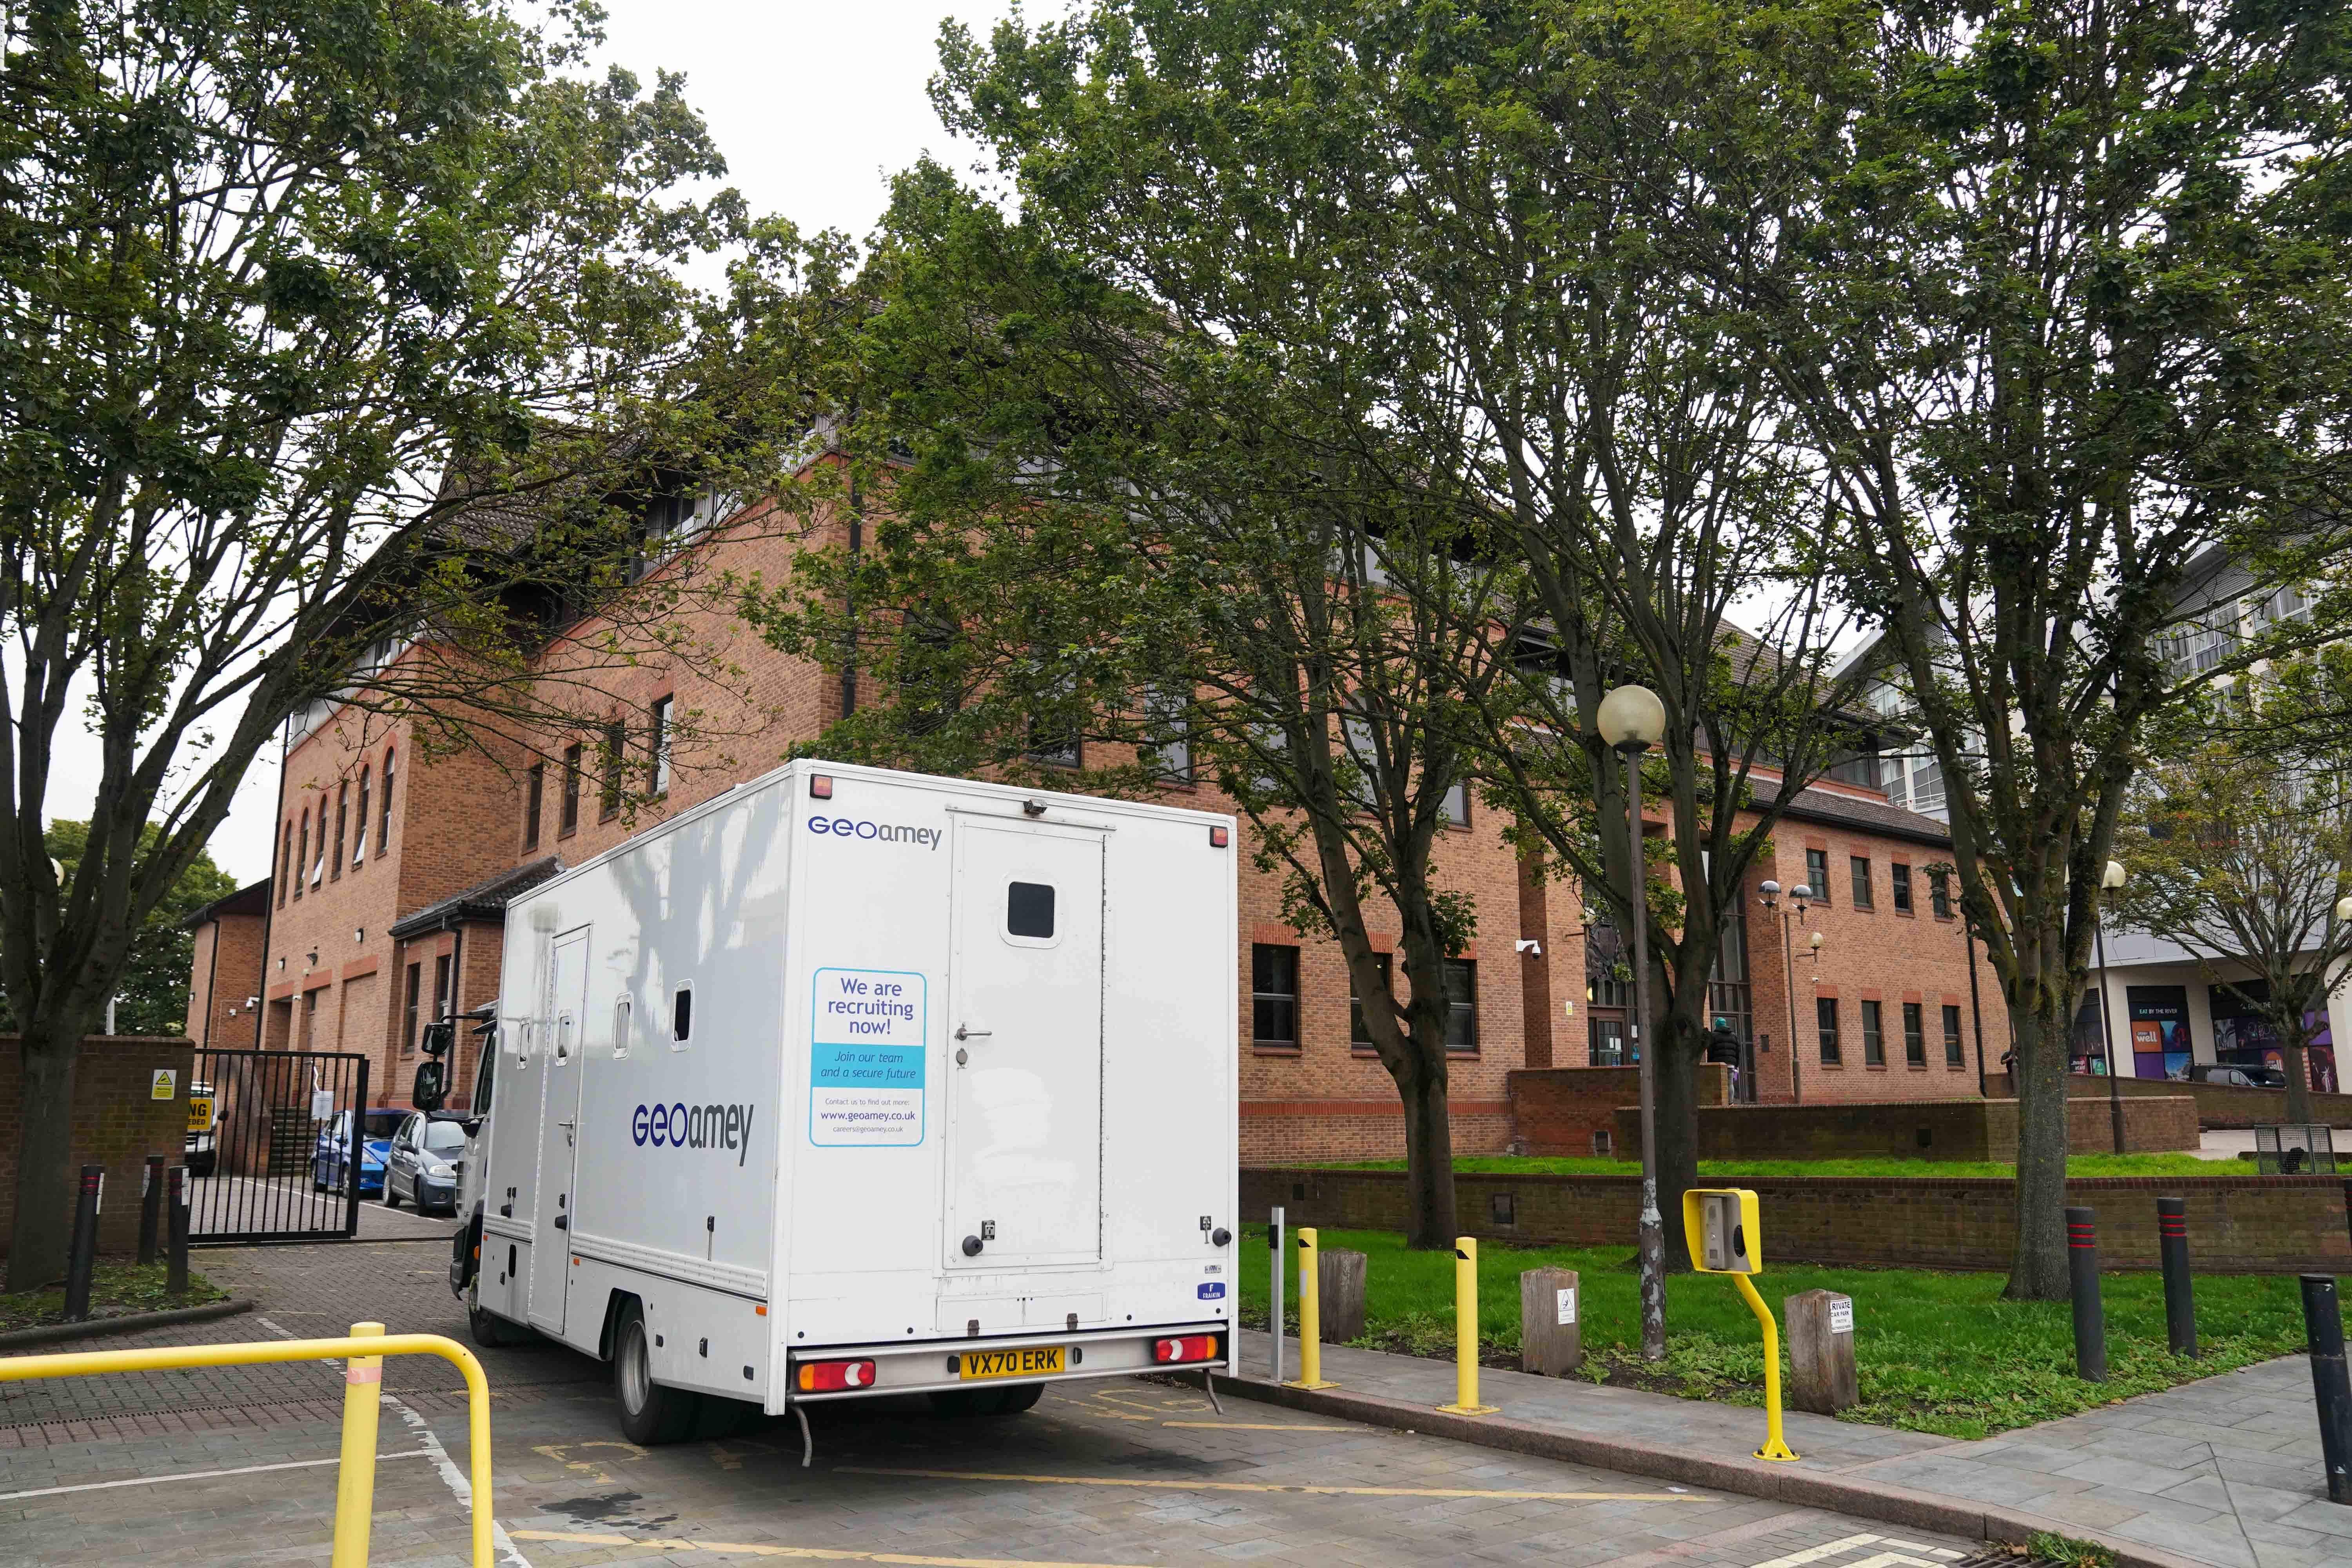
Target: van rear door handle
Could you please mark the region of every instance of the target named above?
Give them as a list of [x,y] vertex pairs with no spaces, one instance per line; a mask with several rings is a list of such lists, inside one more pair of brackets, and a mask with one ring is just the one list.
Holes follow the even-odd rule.
[[960,1041],[968,1039],[984,1037],[992,1037],[992,1031],[985,1029],[973,1029],[966,1026],[960,1026],[954,1037]]

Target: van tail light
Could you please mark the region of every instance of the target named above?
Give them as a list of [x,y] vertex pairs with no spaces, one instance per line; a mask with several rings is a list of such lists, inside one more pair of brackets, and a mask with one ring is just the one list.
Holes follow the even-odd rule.
[[1219,1338],[1214,1335],[1195,1335],[1158,1340],[1153,1342],[1154,1362],[1164,1364],[1185,1363],[1215,1360],[1218,1354]]
[[803,1363],[797,1369],[797,1387],[805,1393],[842,1391],[872,1388],[876,1379],[876,1364],[872,1360]]

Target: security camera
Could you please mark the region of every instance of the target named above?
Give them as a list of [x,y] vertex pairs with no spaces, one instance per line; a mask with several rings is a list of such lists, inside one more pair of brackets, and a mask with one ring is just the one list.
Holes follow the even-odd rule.
[[1541,950],[1538,941],[1531,939],[1521,939],[1515,942],[1515,951],[1520,954],[1541,956]]

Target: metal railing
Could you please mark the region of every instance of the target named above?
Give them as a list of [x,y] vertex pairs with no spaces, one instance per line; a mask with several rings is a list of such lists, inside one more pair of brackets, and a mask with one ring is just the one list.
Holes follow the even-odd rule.
[[383,1359],[386,1355],[434,1353],[454,1363],[465,1379],[468,1397],[471,1498],[472,1561],[476,1568],[490,1568],[492,1561],[489,1408],[486,1376],[477,1358],[467,1348],[444,1336],[425,1334],[386,1335],[381,1323],[361,1322],[344,1338],[68,1352],[0,1360],[0,1383],[60,1376],[346,1359],[345,1389],[331,1568],[367,1568],[372,1518]]

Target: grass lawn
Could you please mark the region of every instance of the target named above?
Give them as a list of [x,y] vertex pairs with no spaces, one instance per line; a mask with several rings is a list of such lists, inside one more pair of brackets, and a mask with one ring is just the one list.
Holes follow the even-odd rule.
[[[1823,1287],[1853,1296],[1861,1402],[1845,1418],[1970,1438],[2059,1417],[2302,1349],[2299,1290],[2294,1277],[2213,1276],[2197,1279],[2200,1358],[2175,1358],[2167,1349],[2160,1275],[2152,1272],[2107,1275],[2103,1282],[2109,1344],[2110,1381],[2095,1386],[2074,1378],[2069,1305],[2000,1301],[2004,1275],[1797,1266],[1769,1268],[1758,1288],[1779,1318],[1783,1296]],[[1694,1397],[1760,1405],[1763,1368],[1759,1327],[1727,1278],[1676,1276],[1667,1281],[1668,1359],[1654,1368],[1638,1361],[1637,1289],[1631,1248],[1516,1248],[1481,1244],[1479,1300],[1485,1361],[1517,1367],[1519,1273],[1539,1266],[1577,1268],[1588,1377]],[[1368,1253],[1367,1347],[1451,1359],[1454,1319],[1452,1252],[1409,1252],[1393,1233],[1319,1230],[1320,1245]],[[1240,1258],[1243,1321],[1264,1328],[1269,1305],[1266,1226],[1246,1226]],[[1290,1248],[1286,1268],[1286,1313],[1295,1331],[1297,1254]]]
[[[2007,1163],[1878,1159],[1706,1161],[1697,1166],[1702,1177],[1772,1176],[1973,1178],[2014,1179],[2015,1165]],[[2252,1162],[2202,1160],[2187,1153],[2075,1155],[2068,1160],[2068,1173],[2074,1177],[2253,1174]],[[1494,1156],[1458,1156],[1454,1163],[1456,1173],[1541,1174],[1560,1173],[1639,1176],[1638,1162],[1605,1158]],[[1402,1159],[1353,1162],[1317,1162],[1320,1169],[1403,1170]]]
[[[166,1266],[99,1262],[94,1269],[90,1302],[92,1319],[210,1303],[226,1299],[227,1293],[198,1273],[190,1271],[188,1293],[176,1299],[166,1292]],[[0,1332],[63,1321],[64,1293],[62,1284],[42,1290],[0,1295]]]

